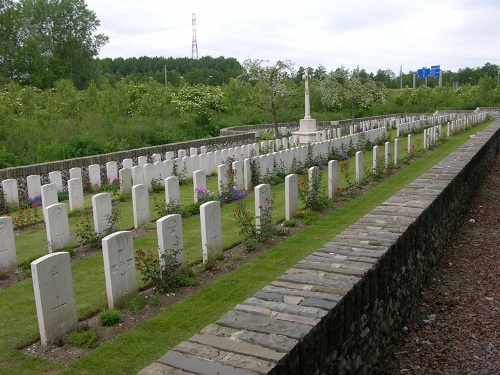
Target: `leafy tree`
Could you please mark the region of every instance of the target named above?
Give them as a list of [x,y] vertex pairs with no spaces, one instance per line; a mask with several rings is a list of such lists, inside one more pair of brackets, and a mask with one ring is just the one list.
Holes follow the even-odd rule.
[[492,105],[494,101],[494,92],[497,85],[497,80],[485,73],[478,81],[479,93],[479,100],[482,106],[487,106]]
[[318,82],[318,90],[322,97],[322,101],[324,105],[330,108],[350,108],[352,121],[354,121],[356,113],[356,109],[362,108],[367,109],[375,102],[385,102],[387,95],[387,91],[384,85],[374,81],[364,70],[355,69],[351,71],[341,66],[328,74],[323,81]]
[[194,132],[195,137],[212,136],[218,136],[219,130],[211,121],[213,112],[222,112],[225,108],[225,103],[223,91],[218,87],[214,87],[202,85],[184,86],[173,96],[172,102],[181,113],[189,113],[193,115],[197,127]]
[[274,132],[277,138],[279,134],[278,123],[278,111],[281,106],[289,100],[298,94],[298,88],[293,82],[294,73],[293,64],[289,61],[277,61],[273,66],[264,66],[265,60],[256,60],[246,59],[243,64],[245,71],[243,75],[238,78],[238,84],[251,88],[243,99],[244,103],[257,107],[272,114],[274,125]]
[[24,84],[34,85],[40,88],[50,88],[57,80],[67,78],[72,80],[76,87],[83,89],[94,76],[94,58],[98,53],[100,48],[107,43],[108,39],[104,34],[95,34],[100,23],[93,11],[89,10],[83,0],[22,0],[18,3],[13,3],[9,0],[1,0],[0,16],[2,20],[1,33],[7,42],[2,47],[2,74],[7,77],[18,81]]

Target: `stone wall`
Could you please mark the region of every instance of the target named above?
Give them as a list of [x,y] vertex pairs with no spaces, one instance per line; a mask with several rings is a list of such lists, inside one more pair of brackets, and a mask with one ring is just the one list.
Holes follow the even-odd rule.
[[198,148],[202,146],[207,146],[211,152],[212,149],[233,147],[236,145],[246,144],[255,142],[254,134],[246,133],[210,138],[193,140],[184,142],[161,145],[123,151],[86,157],[69,159],[60,161],[42,163],[33,165],[0,169],[0,181],[9,178],[24,178],[30,175],[39,175],[43,176],[52,171],[67,171],[74,167],[86,167],[92,164],[99,164],[102,166],[111,161],[115,161],[119,163],[124,159],[129,158],[136,159],[140,156],[150,156],[155,153],[163,154],[168,151],[176,151],[180,149],[188,149],[194,147]]
[[445,246],[481,182],[487,174],[493,161],[500,149],[500,121],[496,121],[434,167],[291,269],[269,285],[188,340],[178,345],[157,361],[142,371],[140,375],[178,373],[279,374],[366,374],[385,351],[393,333],[399,330],[416,300],[429,271],[438,261]]

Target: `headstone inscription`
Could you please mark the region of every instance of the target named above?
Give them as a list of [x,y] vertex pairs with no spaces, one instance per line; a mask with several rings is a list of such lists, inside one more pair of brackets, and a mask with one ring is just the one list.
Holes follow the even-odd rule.
[[31,267],[34,293],[41,343],[44,346],[56,340],[77,327],[77,316],[76,301],[75,301],[71,268],[70,255],[66,252],[59,252],[52,254],[46,255],[32,262]]
[[133,243],[133,234],[129,231],[120,231],[107,236],[102,241],[102,246],[104,262],[104,267],[108,305],[110,309],[117,307],[123,304],[124,297],[129,294],[137,293],[137,285],[134,248]]

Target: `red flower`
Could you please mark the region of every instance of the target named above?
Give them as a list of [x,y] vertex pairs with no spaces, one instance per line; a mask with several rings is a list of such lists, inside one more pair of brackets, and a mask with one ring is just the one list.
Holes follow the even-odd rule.
[[261,205],[259,205],[258,208],[261,209],[264,207]]
[[76,224],[76,227],[78,227],[78,224]]
[[11,215],[11,213],[7,213],[7,216],[10,217]]
[[32,210],[27,210],[27,213],[30,213],[31,211]]
[[33,203],[32,208],[37,208],[38,206],[38,204],[37,203]]
[[306,184],[305,183],[305,180],[301,180],[300,183],[302,185]]
[[91,184],[89,183],[91,182],[87,180],[85,183],[87,185]]
[[83,224],[85,223],[83,219],[80,223],[81,225],[85,225]]
[[341,191],[341,188],[339,187],[337,187],[337,191]]
[[22,213],[25,211],[22,209],[20,209],[19,212]]

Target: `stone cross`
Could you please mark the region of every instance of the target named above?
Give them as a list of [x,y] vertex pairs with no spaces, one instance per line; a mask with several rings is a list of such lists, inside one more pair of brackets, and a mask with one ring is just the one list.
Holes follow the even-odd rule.
[[309,75],[308,68],[306,68],[304,72],[303,78],[305,81],[305,114],[304,119],[309,119],[311,118],[310,109],[310,90],[309,83],[311,76]]

